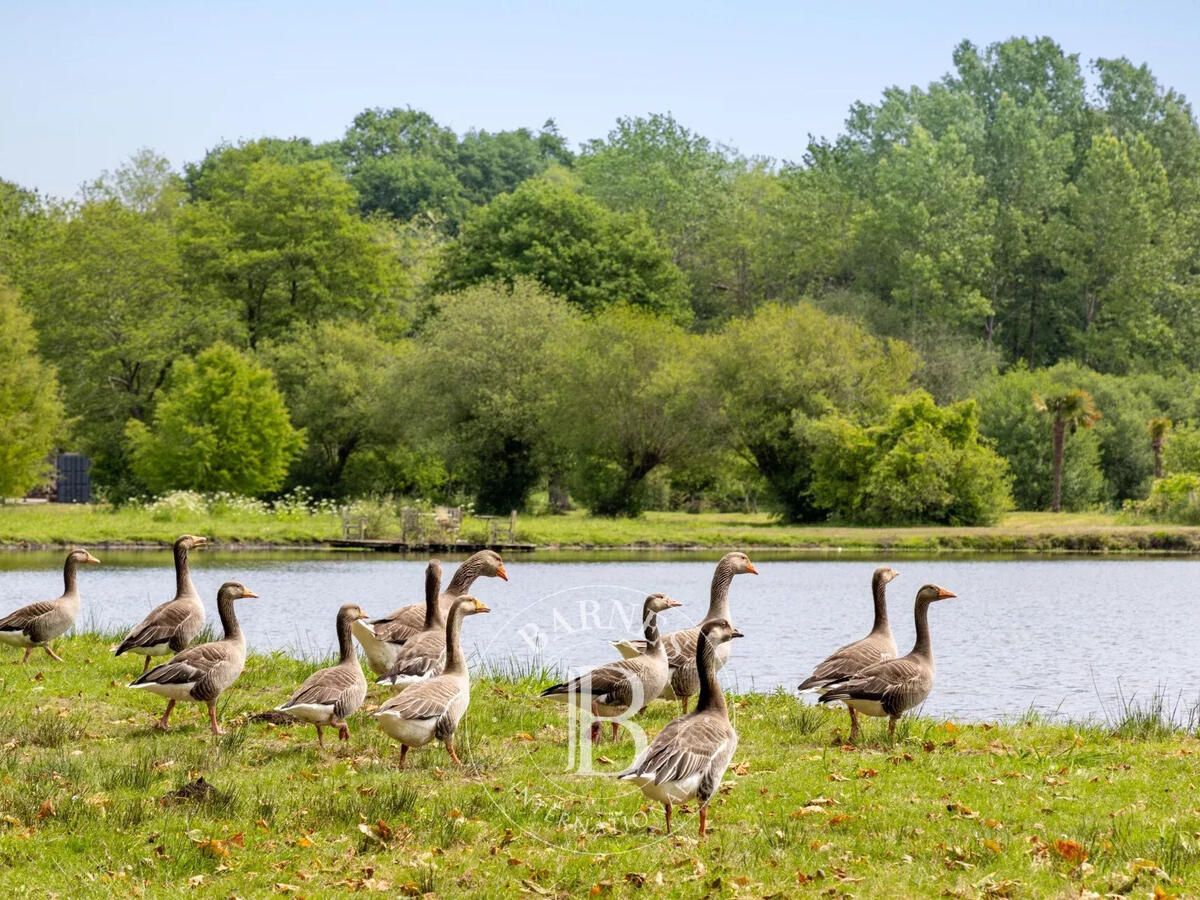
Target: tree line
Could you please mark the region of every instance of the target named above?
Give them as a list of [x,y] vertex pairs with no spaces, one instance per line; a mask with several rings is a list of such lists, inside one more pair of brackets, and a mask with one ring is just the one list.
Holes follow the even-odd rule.
[[571,149],[554,125],[458,135],[422,110],[366,109],[336,142],[268,138],[217,147],[179,171],[148,150],[61,201],[0,180],[0,320],[12,336],[0,385],[0,495],[22,492],[42,477],[46,452],[64,445],[90,454],[95,478],[113,500],[176,489],[227,490],[263,496],[302,485],[322,497],[391,494],[472,501],[481,512],[578,503],[601,515],[634,514],[646,508],[768,508],[793,521],[985,523],[1009,509],[1138,505],[1148,511],[1192,471],[1200,317],[1200,133],[1187,100],[1126,59],[1097,59],[1087,67],[1050,40],[1016,38],[983,48],[961,43],[944,78],[852,106],[842,135],[813,141],[794,162],[749,157],[689,130],[668,114],[620,119],[609,134]]

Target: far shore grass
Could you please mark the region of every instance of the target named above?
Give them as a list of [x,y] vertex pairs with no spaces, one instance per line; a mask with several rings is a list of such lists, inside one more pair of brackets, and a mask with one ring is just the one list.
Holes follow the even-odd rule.
[[[869,721],[861,747],[844,747],[845,713],[806,706],[783,694],[730,696],[731,715],[742,739],[710,816],[711,835],[698,841],[694,807],[678,810],[675,835],[663,836],[661,808],[607,776],[628,763],[634,748],[628,734],[599,746],[595,775],[567,774],[568,732],[563,707],[536,699],[548,673],[476,678],[458,746],[466,765],[456,769],[439,746],[415,751],[409,770],[397,769],[397,749],[362,711],[350,719],[351,740],[319,750],[311,726],[250,722],[249,715],[277,706],[314,666],[279,654],[251,656],[242,677],[219,705],[227,736],[210,736],[201,704],[181,705],[167,734],[150,728],[163,701],[123,687],[140,668],[138,659],[111,657],[112,636],[82,635],[58,641],[64,664],[40,655],[28,666],[12,665],[19,651],[0,647],[0,891],[4,898],[332,897],[352,893],[392,897],[858,897],[1200,897],[1200,740],[1149,710],[1126,710],[1120,721],[1070,724],[1023,718],[981,724],[906,718],[891,742],[881,721]],[[656,703],[638,720],[652,735],[675,714],[674,704]],[[374,686],[366,711],[388,695]]]
[[[606,519],[575,511],[565,515],[523,515],[518,518],[516,541],[535,545],[537,549],[720,549],[941,551],[986,552],[1200,552],[1200,527],[1128,524],[1112,513],[1011,513],[993,527],[911,527],[873,528],[830,525],[784,525],[767,513],[719,513],[649,512],[636,519]],[[292,511],[280,517],[264,512],[231,512],[213,515],[178,511],[156,512],[140,507],[9,503],[0,506],[0,547],[87,545],[156,545],[169,543],[181,533],[197,533],[228,547],[314,546],[342,536],[341,518],[332,512],[305,514]],[[465,543],[482,543],[488,538],[487,523],[468,516],[458,536]],[[384,529],[370,538],[395,538]]]

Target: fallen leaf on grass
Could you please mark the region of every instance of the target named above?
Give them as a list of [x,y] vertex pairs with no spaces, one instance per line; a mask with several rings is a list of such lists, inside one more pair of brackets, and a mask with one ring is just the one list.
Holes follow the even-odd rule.
[[42,802],[36,815],[36,819],[40,820],[52,817],[56,814],[56,808],[52,799],[48,798]]
[[1064,859],[1073,864],[1081,863],[1087,860],[1090,854],[1079,843],[1069,840],[1056,840],[1052,846],[1055,853]]

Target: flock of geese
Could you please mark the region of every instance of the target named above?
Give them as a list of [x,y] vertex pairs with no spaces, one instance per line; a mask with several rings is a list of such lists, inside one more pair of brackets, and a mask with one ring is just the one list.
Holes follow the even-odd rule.
[[[744,636],[730,622],[729,591],[734,576],[758,573],[745,553],[731,551],[720,560],[713,575],[708,612],[699,626],[662,635],[657,615],[682,604],[662,592],[649,595],[642,606],[644,638],[614,643],[622,658],[545,689],[541,696],[587,706],[592,713],[591,740],[602,740],[602,719],[639,713],[654,699],[680,700],[682,710],[617,778],[638,785],[646,796],[663,804],[668,834],[674,804],[696,799],[699,805],[699,833],[706,834],[708,808],[739,742],[716,674],[729,658],[732,640]],[[374,621],[355,603],[345,603],[337,612],[338,663],[314,672],[278,709],[315,726],[319,744],[324,747],[323,728],[333,727],[343,742],[350,737],[347,719],[363,705],[369,688],[352,641],[357,639],[378,683],[401,688],[373,713],[382,731],[401,744],[399,767],[404,768],[409,749],[440,741],[457,765],[454,735],[470,703],[470,678],[460,641],[463,618],[491,611],[468,592],[479,576],[509,580],[499,553],[484,549],[461,564],[443,592],[441,563],[431,560],[426,570],[424,603],[404,606]],[[225,582],[218,591],[217,606],[224,634],[221,640],[192,645],[205,625],[205,610],[189,573],[188,552],[207,543],[204,538],[185,534],[174,543],[175,597],[151,610],[113,651],[145,656],[142,672],[128,687],[165,696],[168,705],[154,727],[168,729],[171,712],[179,700],[206,703],[212,733],[223,734],[216,715],[217,699],[238,680],[246,662],[246,642],[235,611],[235,601],[258,596],[237,581]],[[819,664],[798,690],[820,694],[820,703],[842,702],[849,710],[852,743],[859,737],[859,714],[888,718],[890,735],[900,715],[923,702],[932,689],[935,673],[927,619],[929,604],[956,595],[936,585],[924,585],[915,596],[916,643],[910,653],[900,658],[888,624],[886,588],[897,572],[882,566],[873,574],[874,623],[867,637],[840,648]],[[33,603],[0,618],[0,642],[24,649],[23,664],[39,646],[56,661],[62,661],[49,644],[72,628],[79,611],[78,566],[99,563],[88,551],[76,548],[65,558],[63,595],[53,600]],[[152,666],[154,658],[171,654],[169,661]]]

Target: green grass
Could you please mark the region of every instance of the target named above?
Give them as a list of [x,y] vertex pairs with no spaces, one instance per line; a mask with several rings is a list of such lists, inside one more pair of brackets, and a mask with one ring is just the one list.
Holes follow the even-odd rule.
[[[699,842],[694,811],[680,811],[673,837],[659,835],[661,811],[610,778],[564,774],[567,735],[563,708],[536,701],[537,680],[478,680],[459,741],[466,768],[455,770],[440,747],[416,751],[412,769],[396,770],[397,750],[362,713],[351,719],[352,741],[320,753],[311,728],[245,724],[245,715],[278,704],[311,667],[281,655],[255,656],[220,710],[230,734],[214,739],[205,730],[201,705],[182,706],[170,734],[149,728],[161,700],[124,689],[138,661],[110,657],[107,640],[87,635],[60,642],[64,665],[42,656],[31,666],[0,665],[0,897],[335,897],[352,890],[451,897],[689,897],[898,896],[1021,897],[1120,895],[1200,895],[1199,741],[1160,722],[1073,726],[1030,720],[984,726],[906,719],[892,744],[880,722],[870,722],[860,750],[840,746],[845,713],[807,708],[780,694],[730,698],[741,743],[711,815],[712,834]],[[604,772],[626,764],[633,746],[624,734],[621,744],[602,744]],[[668,721],[673,707],[657,702],[643,720],[651,733]],[[175,794],[202,775],[212,793],[185,799]]]
[[[1112,513],[1013,513],[996,526],[976,528],[937,527],[879,528],[781,525],[768,514],[651,512],[637,519],[603,519],[577,511],[561,516],[520,516],[517,539],[543,548],[596,549],[710,548],[925,551],[1039,552],[1200,552],[1200,527],[1125,525]],[[175,510],[152,510],[140,507],[66,506],[43,504],[0,504],[0,544],[64,545],[69,544],[171,543],[180,533],[194,532],[226,544],[267,545],[307,545],[341,536],[340,517],[334,513],[222,511],[212,514]],[[467,543],[486,540],[485,522],[467,517],[459,536]],[[370,534],[374,537],[395,537],[388,534]]]

